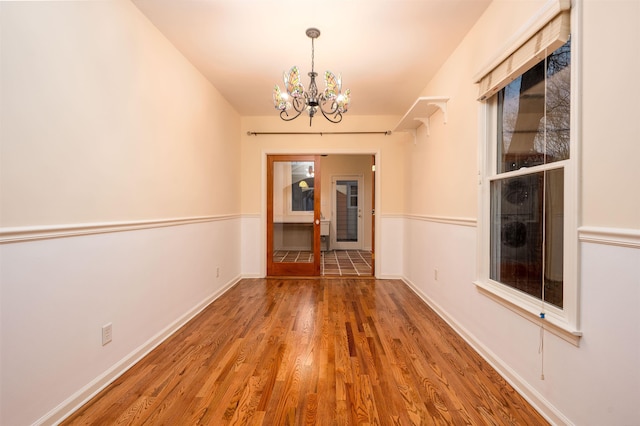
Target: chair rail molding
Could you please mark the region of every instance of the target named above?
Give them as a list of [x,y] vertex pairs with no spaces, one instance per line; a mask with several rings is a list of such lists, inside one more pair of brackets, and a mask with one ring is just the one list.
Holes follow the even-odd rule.
[[239,218],[241,215],[233,214],[229,215],[199,216],[190,217],[118,222],[85,223],[26,227],[10,227],[0,228],[0,244],[12,243],[36,240],[51,239],[96,234],[118,232],[192,224],[206,222],[210,222],[234,219]]
[[578,229],[578,236],[580,241],[589,243],[610,245],[623,247],[640,249],[640,230],[619,228],[612,228],[588,226],[583,226]]

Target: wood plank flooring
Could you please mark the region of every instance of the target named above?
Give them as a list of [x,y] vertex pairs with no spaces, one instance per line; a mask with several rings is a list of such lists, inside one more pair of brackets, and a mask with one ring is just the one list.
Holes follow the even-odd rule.
[[62,424],[121,425],[361,425],[543,425],[548,423],[472,349],[400,280],[322,278],[318,279],[246,279],[241,281]]

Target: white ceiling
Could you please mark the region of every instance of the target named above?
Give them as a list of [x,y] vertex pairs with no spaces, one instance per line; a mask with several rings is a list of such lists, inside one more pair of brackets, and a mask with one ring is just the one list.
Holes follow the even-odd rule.
[[[272,99],[273,85],[277,84],[282,88],[282,73],[295,64],[299,67],[305,89],[309,81],[307,74],[311,69],[311,40],[304,34],[308,27],[320,28],[321,35],[315,42],[315,70],[321,77],[326,69],[342,76],[343,91],[350,87],[352,99],[349,115],[403,115],[426,86],[430,79],[487,7],[491,0],[325,0],[312,2],[305,0],[131,0],[174,45],[203,73],[241,115],[277,115]],[[324,89],[323,77],[318,79],[319,91]]]

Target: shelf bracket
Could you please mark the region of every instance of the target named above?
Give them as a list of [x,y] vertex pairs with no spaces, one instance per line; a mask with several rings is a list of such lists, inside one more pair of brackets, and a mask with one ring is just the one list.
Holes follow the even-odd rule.
[[413,137],[414,143],[414,145],[417,145],[417,128],[413,128],[411,129],[405,130],[405,132],[409,132]]
[[444,100],[441,100],[429,102],[429,105],[432,105],[441,110],[443,114],[443,123],[446,124],[447,122],[447,103],[448,99]]
[[413,119],[420,122],[421,122],[424,127],[425,127],[427,134],[427,136],[430,136],[430,118],[428,117],[417,117]]
[[419,97],[393,131],[403,131],[412,133],[414,137],[414,144],[417,144],[417,129],[420,125],[424,125],[427,132],[427,136],[430,136],[430,118],[438,109],[442,111],[443,115],[444,124],[447,124],[447,103],[449,98],[443,97]]

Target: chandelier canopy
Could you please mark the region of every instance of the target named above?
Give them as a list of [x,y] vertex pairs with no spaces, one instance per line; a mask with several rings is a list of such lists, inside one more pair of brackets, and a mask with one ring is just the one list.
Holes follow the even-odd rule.
[[300,80],[300,72],[297,66],[293,66],[288,72],[284,72],[283,76],[285,92],[283,92],[276,83],[273,93],[273,97],[275,108],[280,111],[280,118],[285,121],[291,121],[298,117],[306,110],[309,116],[311,125],[313,118],[319,110],[325,118],[333,123],[339,123],[342,119],[342,114],[347,112],[350,100],[350,89],[345,90],[344,94],[341,93],[341,75],[335,76],[331,71],[326,71],[324,75],[325,85],[325,90],[319,94],[315,79],[318,75],[314,69],[314,40],[319,37],[320,31],[316,28],[310,28],[306,30],[306,35],[311,38],[312,46],[311,62],[310,83],[306,92]]

